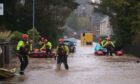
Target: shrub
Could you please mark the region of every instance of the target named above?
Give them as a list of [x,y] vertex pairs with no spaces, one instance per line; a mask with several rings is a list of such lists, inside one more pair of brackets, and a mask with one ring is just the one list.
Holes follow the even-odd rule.
[[33,39],[36,43],[39,39],[40,35],[38,34],[40,34],[37,30],[36,28],[33,28],[29,30],[28,29],[27,34],[28,34],[30,39]]
[[11,35],[11,42],[17,42],[21,39],[21,35],[24,34],[18,31],[14,31]]
[[1,42],[10,41],[12,36],[12,35],[11,31],[3,31],[5,32],[0,32],[0,40]]

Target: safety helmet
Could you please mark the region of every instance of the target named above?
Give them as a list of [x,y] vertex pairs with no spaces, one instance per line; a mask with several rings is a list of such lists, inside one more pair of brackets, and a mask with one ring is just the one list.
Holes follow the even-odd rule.
[[64,44],[64,40],[65,39],[62,38],[58,39],[59,44],[62,44],[60,45]]
[[22,34],[22,39],[28,39],[28,35],[26,34]]
[[65,39],[62,38],[58,39],[58,42],[64,42],[64,40]]
[[48,42],[48,38],[47,40],[45,37],[44,42]]

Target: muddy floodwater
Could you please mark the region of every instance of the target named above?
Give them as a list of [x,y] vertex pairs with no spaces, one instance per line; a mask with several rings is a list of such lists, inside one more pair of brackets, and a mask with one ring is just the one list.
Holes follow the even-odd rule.
[[[56,68],[56,60],[52,59],[40,58],[41,59],[35,58],[30,58],[30,62],[28,67],[25,72],[25,75],[23,76],[18,75],[12,78],[6,80],[0,81],[0,84],[140,84],[140,63],[137,63],[138,58],[130,56],[125,55],[123,56],[95,56],[94,53],[94,48],[95,44],[92,45],[94,46],[82,46],[78,43],[76,47],[77,49],[75,53],[69,55],[68,59],[68,63],[70,68],[69,70],[65,70],[63,64],[60,71],[55,70]],[[15,59],[13,63],[14,66],[17,67],[19,66],[19,63],[17,59]],[[18,68],[17,71],[18,73]]]

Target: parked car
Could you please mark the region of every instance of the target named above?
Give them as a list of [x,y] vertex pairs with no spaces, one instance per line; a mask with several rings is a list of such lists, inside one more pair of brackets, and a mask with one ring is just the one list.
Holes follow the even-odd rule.
[[74,43],[75,46],[77,43],[77,39],[73,38],[65,38],[64,41],[69,41]]
[[69,47],[69,51],[72,53],[74,53],[76,50],[75,43],[70,41],[66,41],[68,40],[64,41],[65,42],[63,43]]

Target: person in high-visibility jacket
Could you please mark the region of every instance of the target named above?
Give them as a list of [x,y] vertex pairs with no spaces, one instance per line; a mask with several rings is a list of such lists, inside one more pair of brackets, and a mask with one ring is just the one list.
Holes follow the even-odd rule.
[[46,54],[49,55],[51,53],[52,49],[52,43],[50,42],[46,39],[44,39],[44,43],[40,49],[40,51],[46,50]]
[[29,41],[29,51],[30,53],[33,52],[33,40],[31,38]]
[[28,36],[27,34],[23,34],[22,37],[22,38],[18,43],[16,48],[17,54],[21,64],[20,65],[20,72],[18,72],[22,75],[24,75],[24,71],[26,68],[28,64],[28,55],[29,49]]
[[107,40],[105,39],[103,39],[100,43],[103,48],[105,47],[105,44]]
[[59,45],[57,46],[56,53],[58,57],[57,58],[57,68],[59,71],[62,63],[63,63],[65,67],[66,70],[70,69],[69,68],[67,61],[68,53],[69,55],[69,50],[68,46],[64,44],[64,40],[63,39],[59,39]]
[[44,44],[44,42],[45,38],[43,37],[41,37],[38,44],[39,44],[39,49],[41,49]]
[[103,45],[104,45],[106,41],[101,39],[100,37],[98,40],[98,43],[96,43],[95,50],[95,52],[100,51],[107,52],[106,48],[103,47]]
[[112,55],[112,54],[114,50],[115,46],[113,42],[108,38],[106,40],[106,44],[105,42],[104,46],[107,50],[107,55],[113,56]]

